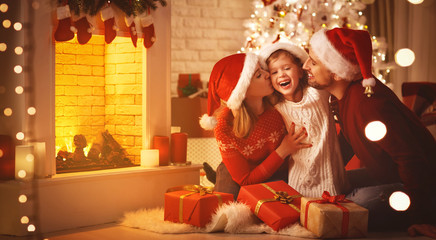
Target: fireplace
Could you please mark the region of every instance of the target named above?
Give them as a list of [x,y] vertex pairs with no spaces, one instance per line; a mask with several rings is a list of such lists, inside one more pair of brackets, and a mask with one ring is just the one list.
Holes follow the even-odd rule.
[[147,71],[142,59],[146,57],[146,50],[142,45],[142,38],[138,43],[139,47],[134,47],[129,37],[118,36],[112,43],[106,45],[103,35],[94,35],[88,43],[83,45],[78,43],[76,37],[68,42],[55,42],[55,96],[56,172],[60,173],[103,169],[134,166],[140,164],[140,152],[142,148],[142,127],[143,105],[142,96],[143,72]]
[[[8,16],[12,22],[20,21],[24,25],[23,31],[7,30],[15,32],[6,34],[7,54],[14,56],[9,63],[2,65],[2,73],[7,81],[1,81],[0,92],[1,103],[11,108],[13,115],[0,117],[0,132],[13,138],[16,146],[35,144],[45,146],[40,154],[35,155],[35,175],[28,179],[15,179],[0,181],[0,235],[19,236],[26,236],[34,234],[29,229],[34,231],[36,225],[36,233],[45,233],[118,221],[124,212],[145,208],[163,207],[164,195],[167,188],[183,184],[199,184],[199,166],[168,166],[151,168],[135,167],[57,174],[55,163],[57,140],[65,138],[67,130],[57,130],[58,122],[61,116],[57,95],[62,93],[56,85],[59,67],[56,67],[56,45],[52,38],[53,34],[52,16],[53,12],[52,0],[29,1],[19,0],[7,1],[9,7]],[[141,117],[135,118],[135,123],[141,123],[135,130],[135,145],[128,145],[116,127],[112,128],[108,117],[109,96],[104,102],[105,128],[101,127],[101,120],[92,119],[94,113],[99,117],[102,112],[102,105],[96,101],[90,109],[91,120],[82,122],[90,123],[91,134],[87,131],[82,131],[82,125],[77,124],[77,131],[71,131],[69,139],[73,140],[75,134],[89,136],[87,140],[90,145],[93,141],[92,126],[107,130],[126,150],[129,157],[134,156],[136,151],[149,149],[151,140],[155,135],[170,136],[170,45],[171,1],[168,6],[157,11],[154,16],[157,41],[150,49],[142,53],[142,68],[148,69],[142,72],[141,97],[137,97],[137,102],[141,102]],[[23,72],[19,75],[10,70],[17,64],[23,65]],[[100,83],[93,82],[90,88],[102,95]],[[17,46],[21,46],[24,50],[23,54],[15,56],[12,50]],[[13,90],[18,86],[24,86],[24,92],[18,94]],[[19,201],[21,195],[28,197],[26,202]],[[24,216],[29,220],[25,223],[20,221]],[[107,95],[108,93],[111,87],[104,87]],[[32,114],[27,114],[29,108],[33,109]],[[28,159],[20,158],[13,161],[22,161]],[[125,41],[117,35],[118,41]],[[83,95],[78,95],[77,99],[82,99]],[[128,109],[124,105],[120,111]],[[97,34],[91,38],[96,40]]]

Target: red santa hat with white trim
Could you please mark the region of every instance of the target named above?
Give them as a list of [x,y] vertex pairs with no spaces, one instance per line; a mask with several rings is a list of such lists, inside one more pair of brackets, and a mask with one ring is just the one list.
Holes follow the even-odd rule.
[[278,50],[283,50],[287,51],[300,60],[302,64],[308,59],[308,55],[306,51],[302,48],[290,42],[278,42],[268,45],[261,49],[259,53],[259,58],[262,68],[267,69],[268,69],[268,67],[266,63],[266,61],[272,54]]
[[251,82],[251,79],[256,69],[258,62],[258,57],[253,53],[242,53],[238,54],[234,54],[226,57],[220,60],[215,64],[211,73],[208,85],[208,99],[207,114],[204,114],[200,119],[200,123],[201,127],[207,130],[211,130],[216,126],[217,121],[213,114],[221,105],[221,100],[225,101],[228,108],[232,110],[238,109],[245,98],[246,92]]
[[376,82],[372,74],[372,45],[371,38],[367,30],[356,30],[345,28],[335,28],[330,30],[322,29],[316,32],[310,40],[311,50],[329,70],[345,80],[351,81],[359,79],[363,76],[362,86],[365,87],[365,94],[369,96],[373,94],[372,89]]

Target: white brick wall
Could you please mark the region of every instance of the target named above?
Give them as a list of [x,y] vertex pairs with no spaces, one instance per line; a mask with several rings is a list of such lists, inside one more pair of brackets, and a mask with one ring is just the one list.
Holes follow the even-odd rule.
[[215,63],[220,59],[230,54],[236,53],[245,44],[245,39],[243,22],[251,16],[252,8],[252,0],[171,0],[172,7],[171,10],[172,17],[171,56],[171,89],[173,97],[177,95],[177,82],[179,73],[200,73],[202,81],[207,82],[211,71]]

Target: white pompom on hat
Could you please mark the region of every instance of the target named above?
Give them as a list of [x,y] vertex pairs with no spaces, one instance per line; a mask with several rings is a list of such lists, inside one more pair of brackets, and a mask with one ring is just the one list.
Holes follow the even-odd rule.
[[262,68],[267,69],[268,69],[268,67],[266,63],[266,61],[271,55],[273,53],[278,50],[284,50],[289,52],[300,60],[302,64],[308,59],[308,55],[306,51],[302,48],[290,42],[277,42],[266,46],[260,50],[259,55],[260,65],[261,63]]
[[[363,77],[362,86],[366,88],[365,93],[369,96],[373,93],[371,87],[375,86],[375,80],[372,74],[372,44],[370,34],[364,30],[357,30],[345,28],[335,28],[330,30],[322,29],[316,32],[311,38],[310,43],[312,51],[329,70],[345,80],[352,81],[357,79],[361,76]],[[368,95],[367,90],[371,92]]]
[[234,54],[226,57],[218,61],[213,68],[210,77],[208,85],[208,105],[207,114],[204,114],[200,119],[200,123],[201,127],[207,130],[211,130],[216,126],[217,121],[213,114],[221,106],[221,100],[225,101],[229,109],[234,110],[238,109],[245,98],[246,92],[251,82],[251,79],[256,69],[258,62],[258,57],[252,53],[242,53],[238,54]]

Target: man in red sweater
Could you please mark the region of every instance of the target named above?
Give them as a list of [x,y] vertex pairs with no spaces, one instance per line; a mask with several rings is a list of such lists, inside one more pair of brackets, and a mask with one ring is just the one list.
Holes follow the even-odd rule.
[[[421,123],[415,114],[410,111],[396,96],[391,90],[373,76],[371,72],[372,48],[370,36],[367,31],[338,28],[329,30],[323,29],[315,33],[311,39],[310,57],[305,63],[303,68],[308,71],[310,85],[316,88],[328,90],[337,100],[338,108],[337,116],[341,125],[342,149],[344,160],[349,160],[355,153],[365,166],[363,170],[368,178],[360,179],[360,183],[354,183],[354,190],[346,197],[369,209],[369,226],[374,229],[393,226],[392,224],[409,226],[408,231],[410,235],[422,234],[436,239],[435,213],[436,203],[436,142],[432,135]],[[410,197],[411,205],[405,213],[399,214],[394,212],[388,205],[388,198],[392,192],[400,189]],[[378,136],[372,137],[368,134],[374,125],[380,126],[376,132]],[[395,221],[403,218],[403,222]],[[395,217],[400,214],[400,218]],[[409,218],[409,223],[405,223]]]

